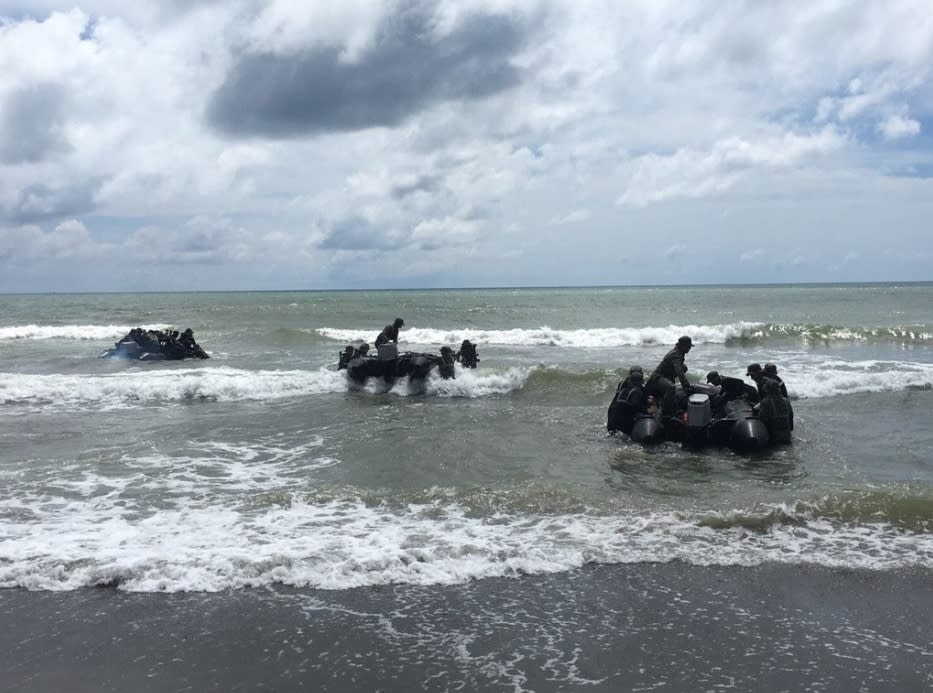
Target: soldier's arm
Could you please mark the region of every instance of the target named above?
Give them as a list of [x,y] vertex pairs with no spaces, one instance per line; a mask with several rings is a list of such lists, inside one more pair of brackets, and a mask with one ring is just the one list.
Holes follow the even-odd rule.
[[678,359],[674,359],[673,364],[675,375],[685,389],[689,388],[690,384],[685,374],[685,370],[683,361]]

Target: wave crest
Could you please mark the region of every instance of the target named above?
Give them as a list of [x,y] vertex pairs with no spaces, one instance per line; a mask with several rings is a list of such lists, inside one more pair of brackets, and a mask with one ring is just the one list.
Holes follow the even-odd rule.
[[[148,405],[198,400],[215,401],[270,400],[342,392],[351,387],[345,372],[322,367],[318,370],[252,371],[228,367],[202,367],[204,368],[140,371],[98,375],[41,375],[9,373],[0,374],[0,402],[9,405],[40,405],[56,408],[76,408],[92,404],[107,409],[133,404]],[[388,389],[377,379],[370,379],[363,389],[404,396],[421,395],[444,397],[481,397],[506,393],[523,387],[532,369],[512,368],[501,372],[466,370],[458,365],[455,380],[444,380],[435,374],[422,384],[411,383],[407,378],[398,380]]]
[[312,394],[343,391],[347,388],[345,374],[323,368],[317,371],[249,371],[227,367],[206,367],[187,370],[157,370],[100,375],[62,375],[4,374],[0,386],[0,400],[7,404],[38,404],[67,407],[83,406],[89,403],[97,404],[105,408],[116,407],[135,402],[143,404],[175,402],[201,399],[214,401],[269,400]]
[[0,327],[0,340],[41,340],[56,339],[101,341],[99,340],[117,339],[127,334],[132,327],[113,325],[44,325],[31,324],[24,325]]
[[[785,324],[742,321],[733,323],[705,325],[692,324],[659,326],[558,329],[547,326],[501,330],[470,328],[439,329],[435,328],[412,328],[403,331],[402,338],[405,342],[423,345],[449,344],[456,345],[467,339],[479,345],[526,347],[608,348],[630,346],[673,345],[682,334],[690,335],[695,343],[734,346],[790,341],[805,344],[839,342],[867,342],[921,344],[933,341],[933,330],[926,326],[864,327],[845,327],[830,325],[789,323]],[[343,343],[373,340],[374,330],[341,329],[325,327],[315,330],[322,337]]]
[[[458,583],[487,577],[550,573],[574,569],[589,563],[629,563],[681,561],[698,565],[747,566],[773,562],[792,564],[803,562],[836,568],[886,570],[909,567],[932,568],[933,536],[928,532],[909,532],[879,516],[875,521],[845,522],[816,515],[799,516],[795,510],[769,508],[738,513],[717,523],[706,517],[673,512],[595,514],[588,512],[525,512],[501,509],[491,516],[478,516],[443,494],[429,502],[389,505],[352,497],[325,499],[295,496],[242,512],[232,505],[160,509],[141,522],[115,499],[97,498],[70,504],[54,518],[44,511],[42,524],[30,520],[27,513],[5,514],[7,561],[0,563],[0,586],[48,590],[71,590],[93,585],[113,585],[129,591],[213,591],[278,584],[325,589],[339,589],[396,583],[432,585]],[[755,516],[772,519],[751,522]]]
[[[505,330],[412,328],[403,331],[399,338],[408,343],[430,345],[438,344],[459,345],[465,338],[479,345],[530,347],[540,346],[559,347],[588,347],[592,348],[659,344],[664,345],[673,344],[683,334],[690,334],[695,343],[724,343],[728,340],[740,336],[749,330],[756,329],[761,323],[739,323],[718,325],[691,325],[659,327],[556,329],[546,326],[528,329],[520,328]],[[321,336],[343,343],[372,340],[375,336],[372,330],[337,329],[324,327],[316,330]]]

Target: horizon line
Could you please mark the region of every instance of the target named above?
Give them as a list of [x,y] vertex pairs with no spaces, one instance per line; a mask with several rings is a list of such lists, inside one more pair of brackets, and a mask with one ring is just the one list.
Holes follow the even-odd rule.
[[933,284],[932,280],[905,280],[806,282],[723,283],[673,284],[641,284],[619,285],[602,284],[586,285],[516,285],[482,286],[418,287],[397,287],[369,288],[362,287],[334,288],[231,289],[201,289],[185,290],[181,289],[120,291],[110,290],[60,290],[38,291],[0,291],[2,296],[25,295],[64,295],[119,294],[255,293],[391,292],[444,291],[485,291],[508,290],[620,289],[735,288],[774,288],[852,286],[899,286]]

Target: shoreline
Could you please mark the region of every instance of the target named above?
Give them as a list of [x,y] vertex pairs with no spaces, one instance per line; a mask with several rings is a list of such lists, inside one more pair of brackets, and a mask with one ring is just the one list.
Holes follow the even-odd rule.
[[492,691],[751,690],[869,691],[920,690],[933,686],[933,628],[925,614],[933,613],[933,569],[880,572],[779,564],[750,567],[705,567],[675,563],[592,565],[567,573],[481,580],[459,585],[395,585],[330,591],[284,587],[213,593],[126,593],[113,588],[92,588],[69,592],[0,591],[0,613],[6,626],[0,635],[0,689],[13,693],[65,690],[77,693],[115,691],[405,691],[488,690]]

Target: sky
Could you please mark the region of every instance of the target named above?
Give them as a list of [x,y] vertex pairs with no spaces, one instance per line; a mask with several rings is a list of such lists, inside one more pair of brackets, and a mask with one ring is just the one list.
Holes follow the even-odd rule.
[[151,291],[912,281],[933,281],[933,17],[928,0],[697,1],[693,0],[340,0],[169,0],[148,4],[117,0],[0,0],[0,292]]

